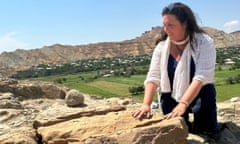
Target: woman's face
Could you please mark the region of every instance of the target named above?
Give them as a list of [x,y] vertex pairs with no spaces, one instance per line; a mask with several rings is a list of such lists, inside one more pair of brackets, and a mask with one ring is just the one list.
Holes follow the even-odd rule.
[[176,16],[171,14],[167,14],[162,17],[162,18],[164,29],[164,30],[167,34],[171,40],[178,41],[185,39],[186,25],[181,23],[180,22],[176,17]]

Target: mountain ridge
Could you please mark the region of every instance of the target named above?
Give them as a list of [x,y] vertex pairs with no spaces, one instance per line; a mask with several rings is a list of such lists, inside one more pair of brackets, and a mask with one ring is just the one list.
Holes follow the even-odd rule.
[[[133,39],[116,42],[101,42],[92,44],[76,45],[66,45],[56,44],[35,49],[27,50],[18,49],[13,52],[3,52],[0,56],[0,76],[7,76],[17,71],[27,69],[34,65],[43,64],[62,64],[84,59],[96,58],[107,57],[113,57],[127,55],[139,55],[148,54],[152,52],[155,46],[156,39],[160,36],[161,27],[157,26],[150,30],[146,31],[139,36]],[[214,40],[216,48],[227,47],[231,46],[240,45],[240,30],[229,34],[211,27],[202,27]]]

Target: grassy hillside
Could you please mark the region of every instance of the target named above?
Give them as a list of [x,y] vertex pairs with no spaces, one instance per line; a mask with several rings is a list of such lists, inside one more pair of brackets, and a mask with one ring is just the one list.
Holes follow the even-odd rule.
[[[94,80],[88,81],[85,80],[95,75],[97,75],[95,71],[90,73],[84,73],[73,75],[55,76],[38,78],[33,80],[39,80],[60,82],[65,85],[71,88],[76,89],[84,93],[106,97],[133,97],[139,100],[142,100],[143,96],[143,94],[138,95],[136,96],[132,96],[130,92],[128,90],[129,87],[139,85],[143,85],[144,80],[146,76],[147,75],[134,75],[130,77],[118,77],[98,78]],[[217,101],[222,101],[227,100],[233,97],[240,97],[240,84],[227,84],[227,79],[230,77],[234,77],[240,74],[240,70],[239,69],[235,70],[232,70],[224,69],[220,71],[216,71],[216,76],[215,74],[216,79]]]

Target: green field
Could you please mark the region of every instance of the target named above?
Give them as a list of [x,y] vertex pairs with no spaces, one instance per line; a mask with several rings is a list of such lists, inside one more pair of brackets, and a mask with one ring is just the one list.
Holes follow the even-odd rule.
[[218,71],[215,72],[215,76],[216,84],[219,85],[225,85],[226,83],[226,79],[229,77],[234,77],[238,75],[240,75],[240,69],[234,70],[222,69],[224,70]]
[[216,85],[217,97],[217,101],[223,101],[231,99],[233,97],[240,97],[240,83],[234,84],[227,84],[227,79],[230,77],[237,77],[235,76],[240,75],[240,69],[234,70],[223,69],[222,71],[216,71],[215,75]]
[[[144,75],[134,75],[130,77],[117,77],[99,78],[95,80],[86,82],[83,78],[86,79],[95,75],[96,75],[96,72],[93,72],[89,73],[85,73],[73,75],[56,76],[46,77],[34,79],[33,80],[55,81],[58,79],[66,79],[62,83],[70,88],[79,90],[80,92],[106,97],[131,97],[135,98],[139,100],[142,100],[143,96],[143,94],[135,96],[133,96],[129,93],[128,89],[130,86],[143,85],[146,76]],[[231,85],[226,83],[227,78],[232,77],[234,77],[240,74],[240,70],[235,70],[229,71],[228,69],[224,69],[220,71],[216,71],[216,75],[215,76],[216,80],[217,100],[218,102],[227,100],[233,97],[240,97],[240,84],[233,84]]]

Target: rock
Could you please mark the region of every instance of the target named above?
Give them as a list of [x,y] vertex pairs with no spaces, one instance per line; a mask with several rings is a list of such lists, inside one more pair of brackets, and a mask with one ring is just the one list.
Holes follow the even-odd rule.
[[37,142],[35,130],[33,128],[27,127],[22,127],[20,128],[16,128],[9,131],[8,134],[2,135],[0,135],[0,143],[3,144],[38,144]]
[[131,143],[132,144],[146,144],[144,143],[151,144],[187,144],[188,129],[183,119],[179,117],[169,120],[164,120],[155,124],[153,124],[149,126],[145,125],[139,129],[134,129],[129,132],[124,134],[119,137],[118,136],[118,140],[119,144]]
[[0,93],[0,100],[3,99],[11,99],[15,97],[15,95],[14,94],[10,92],[5,92],[7,93]]
[[40,85],[39,85],[43,94],[44,98],[55,99],[64,99],[66,95],[67,88],[62,86],[51,83],[40,83]]
[[18,83],[18,81],[14,79],[4,78],[0,78],[0,92],[12,92],[13,90],[11,86],[12,85],[17,85]]
[[221,103],[217,103],[218,113],[218,120],[221,126],[220,139],[216,140],[210,138],[205,135],[195,135],[188,132],[185,123],[181,118],[177,118],[169,120],[164,120],[160,108],[151,110],[153,115],[150,119],[136,119],[131,116],[131,112],[141,106],[142,104],[130,99],[116,98],[106,99],[84,94],[84,105],[80,107],[70,107],[66,105],[65,94],[69,89],[56,84],[42,82],[20,81],[9,79],[0,79],[0,144],[35,144],[39,143],[58,144],[68,144],[72,143],[89,144],[124,144],[128,143],[135,144],[147,143],[152,144],[167,143],[186,144],[238,144],[240,140],[240,101],[235,98]]
[[104,144],[110,141],[113,143],[121,144],[130,143],[140,143],[146,140],[145,136],[151,139],[153,144],[157,144],[164,139],[164,142],[171,137],[171,142],[186,141],[187,133],[187,129],[185,124],[182,119],[174,119],[167,121],[162,121],[162,115],[156,115],[151,119],[145,119],[141,121],[137,119],[132,118],[130,115],[131,112],[128,110],[123,110],[125,111],[111,112],[107,113],[104,115],[96,111],[96,115],[79,117],[68,121],[58,123],[53,125],[40,127],[38,128],[38,132],[42,137],[43,141],[48,142],[53,140],[61,138],[66,140],[64,141],[68,141],[67,138],[73,138],[78,139],[78,143],[89,143],[94,141],[94,143]]
[[219,142],[226,144],[239,144],[239,140],[240,128],[238,126],[231,122],[228,122],[223,124],[221,133],[220,138],[218,142],[221,143]]
[[111,137],[105,136],[101,136],[97,137],[91,137],[87,139],[84,143],[85,144],[119,144],[117,141],[117,139]]
[[77,90],[73,89],[69,91],[68,91],[65,98],[66,102],[67,105],[72,107],[79,106],[83,105],[84,103],[84,98],[83,94],[82,94]]
[[[100,115],[104,115],[110,112],[116,112],[124,110],[126,108],[118,104],[114,104],[107,102],[104,100],[97,100],[87,103],[87,107],[66,107],[61,100],[58,100],[55,104],[50,106],[46,109],[41,112],[35,119],[33,123],[34,128],[36,128],[37,130],[38,127],[47,126],[53,125],[61,122],[68,121],[73,119],[80,118],[86,116],[91,117],[89,116]],[[85,97],[87,102],[89,101],[88,97],[86,95]]]
[[15,100],[3,99],[5,100],[1,100],[0,107],[1,108],[9,108],[7,109],[11,108],[16,109],[21,109],[22,107],[19,101]]
[[188,140],[189,144],[205,144],[206,143],[206,139],[203,137],[189,133],[187,140]]
[[8,108],[17,109],[22,109],[22,106],[17,98],[15,98],[14,94],[7,92],[9,93],[0,93],[0,108],[3,109],[10,109]]
[[64,99],[66,94],[66,88],[63,86],[58,85],[48,82],[39,82],[21,81],[17,81],[13,79],[0,79],[0,92],[10,92],[14,94],[15,96],[19,97],[21,96],[23,100],[26,99],[37,98],[41,98],[60,99]]
[[231,102],[235,102],[240,101],[240,98],[238,97],[234,97],[230,99]]

